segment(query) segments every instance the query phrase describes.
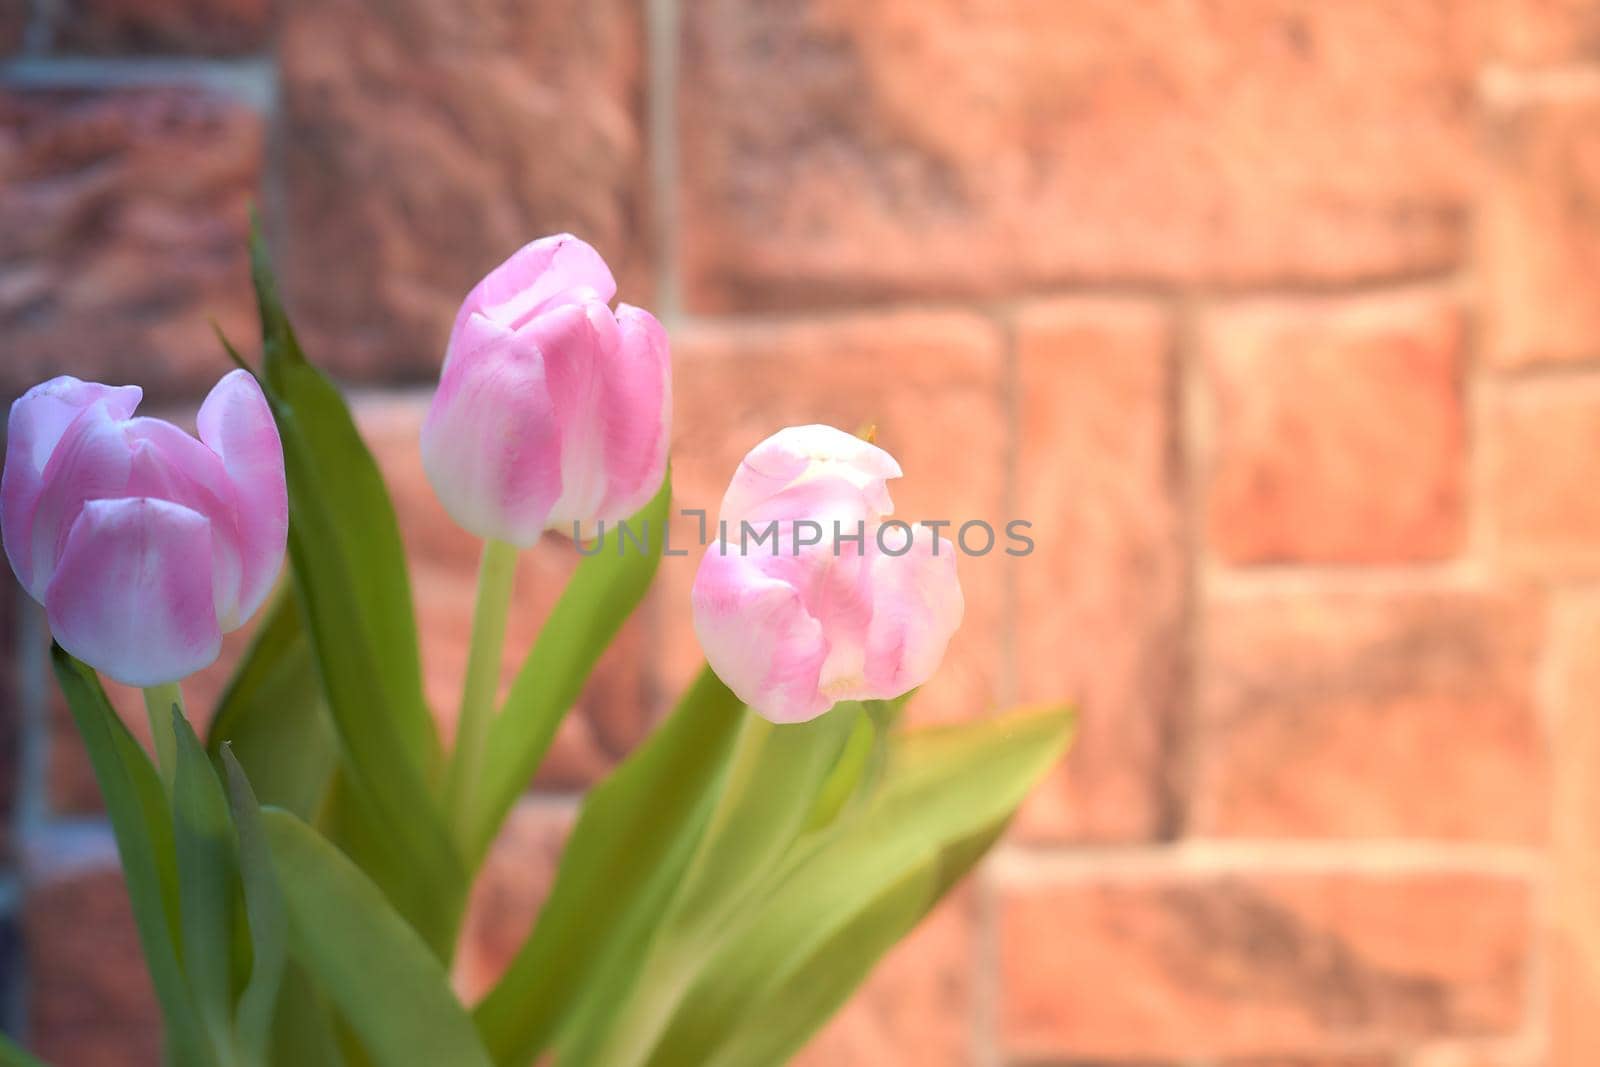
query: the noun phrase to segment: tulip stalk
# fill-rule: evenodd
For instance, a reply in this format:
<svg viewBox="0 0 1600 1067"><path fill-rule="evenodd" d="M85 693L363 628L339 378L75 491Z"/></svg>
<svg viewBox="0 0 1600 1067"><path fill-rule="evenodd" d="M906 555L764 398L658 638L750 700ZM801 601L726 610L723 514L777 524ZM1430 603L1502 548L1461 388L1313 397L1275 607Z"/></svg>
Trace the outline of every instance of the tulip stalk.
<svg viewBox="0 0 1600 1067"><path fill-rule="evenodd" d="M445 784L446 803L461 841L467 840L472 830L473 786L480 773L489 727L492 722L518 551L515 545L493 539L486 540L480 563L470 648L454 748Z"/></svg>
<svg viewBox="0 0 1600 1067"><path fill-rule="evenodd" d="M170 791L174 781L176 766L176 742L172 714L175 707L183 714L185 707L179 683L175 681L143 688L143 695L152 734L152 740L162 778Z"/></svg>

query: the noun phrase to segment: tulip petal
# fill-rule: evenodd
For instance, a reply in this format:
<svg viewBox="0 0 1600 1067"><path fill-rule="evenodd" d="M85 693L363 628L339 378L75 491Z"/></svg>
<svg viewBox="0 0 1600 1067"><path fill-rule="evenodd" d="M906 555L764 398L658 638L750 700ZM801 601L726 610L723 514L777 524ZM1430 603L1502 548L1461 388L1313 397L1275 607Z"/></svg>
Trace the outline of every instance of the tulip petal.
<svg viewBox="0 0 1600 1067"><path fill-rule="evenodd" d="M614 359L621 340L615 319L603 302L590 302L564 305L538 317L517 335L519 343L535 346L542 355L549 392L560 436L561 491L547 519L551 528L569 530L574 521L586 524L596 519L596 511L605 494L605 441L600 429L602 400L602 368Z"/></svg>
<svg viewBox="0 0 1600 1067"><path fill-rule="evenodd" d="M691 593L695 631L712 670L745 704L775 723L805 722L829 710L834 700L820 691L820 680L830 649L821 623L808 612L797 579L803 569L792 556L742 555L714 543L702 558Z"/></svg>
<svg viewBox="0 0 1600 1067"><path fill-rule="evenodd" d="M11 405L8 423L8 441L3 475L0 475L0 533L14 571L35 596L32 533L35 509L43 487L42 474L66 430L85 409L96 403L102 403L110 420L129 418L143 396L138 386L112 387L63 375L31 388Z"/></svg>
<svg viewBox="0 0 1600 1067"><path fill-rule="evenodd" d="M820 520L826 518L874 520L893 511L886 480L902 476L900 465L883 449L836 428L824 425L807 425L782 429L753 448L738 467L721 504L721 517L732 524L744 519L793 518L801 515Z"/></svg>
<svg viewBox="0 0 1600 1067"><path fill-rule="evenodd" d="M461 337L472 315L479 315L513 331L518 329L557 304L594 300L607 304L616 293L615 279L599 253L590 245L570 234L558 234L530 242L489 273L466 297L452 329L445 363L471 350Z"/></svg>
<svg viewBox="0 0 1600 1067"><path fill-rule="evenodd" d="M560 440L542 355L507 331L498 342L447 363L421 431L423 466L439 499L456 522L475 534L529 548L538 539L561 489Z"/></svg>
<svg viewBox="0 0 1600 1067"><path fill-rule="evenodd" d="M64 649L116 680L130 685L150 686L178 680L212 663L221 649L209 568L200 562L211 558L210 525L204 516L178 504L147 498L89 500L82 508L72 527L44 600L53 634Z"/></svg>
<svg viewBox="0 0 1600 1067"><path fill-rule="evenodd" d="M666 330L648 311L623 303L615 313L621 341L614 357L601 367L600 436L604 443L605 495L594 513L598 519L610 522L622 520L638 511L658 490L665 475L671 427L672 405L670 351Z"/></svg>
<svg viewBox="0 0 1600 1067"><path fill-rule="evenodd" d="M908 553L894 557L872 548L870 556L872 596L871 618L865 638L866 684L857 696L861 699L892 699L926 682L939 666L964 613L964 600L956 570L956 548L945 538L919 536Z"/></svg>
<svg viewBox="0 0 1600 1067"><path fill-rule="evenodd" d="M253 615L270 592L283 562L287 540L288 514L284 459L278 430L265 396L255 378L241 368L226 375L211 391L198 412L197 427L200 440L219 457L231 485L236 519L237 553L242 571L233 611L219 614L225 633Z"/></svg>
<svg viewBox="0 0 1600 1067"><path fill-rule="evenodd" d="M132 469L131 456L126 437L126 422L112 418L104 403L96 403L82 411L61 436L41 476L41 487L31 515L27 517L31 571L19 577L35 600L42 600L71 528L86 501L100 498L125 496Z"/></svg>

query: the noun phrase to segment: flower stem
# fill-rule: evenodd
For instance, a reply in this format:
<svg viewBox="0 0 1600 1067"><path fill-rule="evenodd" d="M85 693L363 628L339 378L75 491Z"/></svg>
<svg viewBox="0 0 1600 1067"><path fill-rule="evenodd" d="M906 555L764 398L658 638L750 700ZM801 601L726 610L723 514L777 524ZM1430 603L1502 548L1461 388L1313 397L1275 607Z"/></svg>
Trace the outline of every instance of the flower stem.
<svg viewBox="0 0 1600 1067"><path fill-rule="evenodd" d="M474 786L479 775L499 681L502 651L513 587L517 552L516 546L491 539L485 542L478 576L477 595L470 648L454 749L445 782L445 801L461 842L469 841L473 826Z"/></svg>
<svg viewBox="0 0 1600 1067"><path fill-rule="evenodd" d="M159 770L170 793L174 780L176 765L176 740L172 717L174 705L181 714L184 710L184 703L179 682L171 682L143 689L143 693Z"/></svg>

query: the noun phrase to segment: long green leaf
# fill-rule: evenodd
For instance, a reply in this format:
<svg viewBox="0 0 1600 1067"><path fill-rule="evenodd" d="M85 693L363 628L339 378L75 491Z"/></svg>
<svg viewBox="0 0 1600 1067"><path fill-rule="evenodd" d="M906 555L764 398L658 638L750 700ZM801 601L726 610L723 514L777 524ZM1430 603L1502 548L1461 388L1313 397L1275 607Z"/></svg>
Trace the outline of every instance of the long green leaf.
<svg viewBox="0 0 1600 1067"><path fill-rule="evenodd" d="M54 644L51 663L90 759L115 836L141 945L167 1028L167 1039L175 1057L184 1063L209 1064L213 1062L203 1029L185 982L180 962L181 944L177 874L171 810L157 771L110 705L94 672Z"/></svg>
<svg viewBox="0 0 1600 1067"><path fill-rule="evenodd" d="M262 813L262 822L289 916L291 953L337 1007L377 1067L489 1067L491 1062L450 987L448 977L428 946L387 902L379 888L325 839L289 812L271 808Z"/></svg>
<svg viewBox="0 0 1600 1067"><path fill-rule="evenodd" d="M278 999L286 962L287 920L281 890L278 886L261 821L259 803L246 774L228 744L220 752L227 782L229 802L238 841L238 861L250 938L250 973L236 1009L236 1030L239 1045L251 1063L267 1063L272 1033L273 1014Z"/></svg>
<svg viewBox="0 0 1600 1067"><path fill-rule="evenodd" d="M175 852L179 882L185 973L192 997L219 1059L229 1060L232 1043L234 897L239 877L227 802L210 761L181 711L175 706L170 709L176 741L176 771L173 790Z"/></svg>
<svg viewBox="0 0 1600 1067"><path fill-rule="evenodd" d="M521 1067L550 1045L561 1024L577 1025L587 1006L626 986L699 839L745 712L737 698L708 670L703 671L669 719L637 750L589 794L562 858L556 881L533 930L500 981L475 1011L475 1019L494 1060L503 1067Z"/></svg>
<svg viewBox="0 0 1600 1067"><path fill-rule="evenodd" d="M600 655L645 595L659 565L671 503L670 473L651 502L626 522L631 532L648 540L643 549L611 528L579 565L514 680L500 714L491 727L473 821L469 858L480 860L508 812L537 771L566 712L578 698Z"/></svg>
<svg viewBox="0 0 1600 1067"><path fill-rule="evenodd" d="M0 1067L48 1067L43 1061L34 1056L6 1037L5 1033L0 1033Z"/></svg>
<svg viewBox="0 0 1600 1067"><path fill-rule="evenodd" d="M739 916L704 967L649 1061L651 1067L715 1064L719 1067L756 1067L784 1062L846 997L880 955L902 937L996 840L1027 792L1059 758L1071 734L1071 716L1063 710L1021 711L981 722L914 733L896 740L886 781L865 806L816 836L773 881L771 895Z"/></svg>
<svg viewBox="0 0 1600 1067"><path fill-rule="evenodd" d="M292 590L285 590L278 595L220 700L207 737L207 750L215 760L228 745L246 774L259 803L286 808L309 820L324 800L339 757L338 742L322 691L314 657Z"/></svg>
<svg viewBox="0 0 1600 1067"><path fill-rule="evenodd" d="M467 874L431 787L441 764L438 738L423 696L409 580L393 508L375 463L336 387L303 356L278 298L260 234L252 242L253 268L264 331L263 383L282 438L290 499L289 547L296 588L343 755L342 778L386 848L406 855L408 862L373 871L385 891L441 958L447 954L465 899Z"/></svg>

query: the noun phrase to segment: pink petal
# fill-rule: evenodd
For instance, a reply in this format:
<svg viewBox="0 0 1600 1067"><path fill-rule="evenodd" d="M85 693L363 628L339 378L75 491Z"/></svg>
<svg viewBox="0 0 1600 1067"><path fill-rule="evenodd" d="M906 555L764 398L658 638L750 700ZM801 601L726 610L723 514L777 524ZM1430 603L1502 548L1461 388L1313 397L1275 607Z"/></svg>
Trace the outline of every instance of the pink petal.
<svg viewBox="0 0 1600 1067"><path fill-rule="evenodd" d="M268 595L281 568L286 546L288 515L285 470L280 437L267 400L255 378L241 368L228 374L214 387L199 410L197 424L200 440L220 458L233 492L235 551L240 561L241 573L237 595L230 611L220 614L224 633L253 615Z"/></svg>
<svg viewBox="0 0 1600 1067"><path fill-rule="evenodd" d="M902 475L898 463L885 450L838 429L824 425L807 425L782 429L753 448L739 466L722 501L721 517L731 523L747 518L863 518L870 521L893 511L886 480Z"/></svg>
<svg viewBox="0 0 1600 1067"><path fill-rule="evenodd" d="M143 394L137 386L112 387L63 375L33 387L12 403L8 423L8 436L4 472L0 479L0 530L8 557L18 578L33 591L32 528L44 470L66 429L88 406L102 402L109 419L126 419L136 408Z"/></svg>
<svg viewBox="0 0 1600 1067"><path fill-rule="evenodd" d="M42 600L73 523L87 500L124 496L132 471L132 451L126 437L126 422L113 418L102 401L83 410L63 432L40 477L41 486L28 521L30 572L19 576L34 599Z"/></svg>
<svg viewBox="0 0 1600 1067"><path fill-rule="evenodd" d="M598 433L604 443L605 495L595 512L596 519L614 523L636 513L659 489L666 470L672 411L670 350L667 335L660 323L647 311L623 303L615 314L621 337L616 353L602 368L601 418Z"/></svg>
<svg viewBox="0 0 1600 1067"><path fill-rule="evenodd" d="M542 353L524 338L508 333L495 343L447 364L421 431L423 466L439 499L457 523L481 537L498 539L526 548L539 538L561 489L560 440Z"/></svg>
<svg viewBox="0 0 1600 1067"><path fill-rule="evenodd" d="M964 613L964 601L956 570L956 548L947 539L933 537L932 531L920 530L911 550L903 556L889 556L870 546L872 597L871 619L865 638L866 681L857 698L893 699L926 682L939 666Z"/></svg>
<svg viewBox="0 0 1600 1067"><path fill-rule="evenodd" d="M536 318L517 335L536 345L542 354L553 410L560 432L561 491L548 518L549 527L570 532L572 524L590 525L605 494L605 442L599 430L603 400L602 370L615 356L621 336L609 308L597 301L562 306Z"/></svg>
<svg viewBox="0 0 1600 1067"><path fill-rule="evenodd" d="M474 313L514 331L557 304L590 300L608 303L615 294L615 281L607 265L592 246L569 234L559 234L532 241L492 271L468 294L453 325L446 362L471 350L460 336Z"/></svg>
<svg viewBox="0 0 1600 1067"><path fill-rule="evenodd" d="M69 652L118 681L140 687L175 681L212 663L220 650L220 633L215 615L210 568L204 564L211 556L209 524L203 515L179 505L146 497L88 501L73 524L44 600L54 637Z"/></svg>
<svg viewBox="0 0 1600 1067"><path fill-rule="evenodd" d="M822 624L808 612L795 577L804 578L804 567L788 556L724 554L713 544L702 558L691 593L695 631L712 669L746 705L775 723L807 721L827 711L834 701L820 691L821 672L830 650Z"/></svg>

